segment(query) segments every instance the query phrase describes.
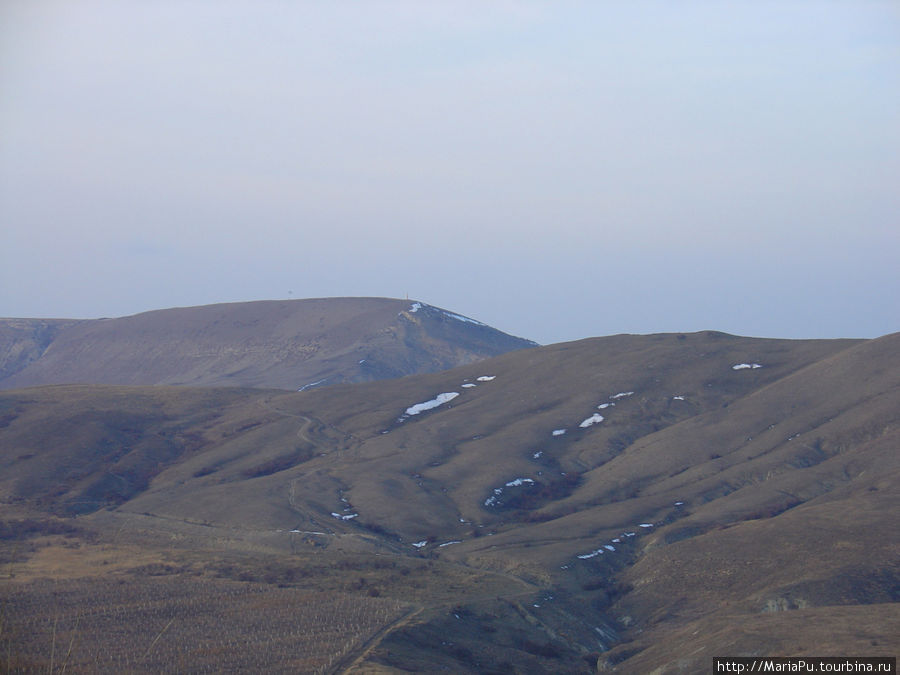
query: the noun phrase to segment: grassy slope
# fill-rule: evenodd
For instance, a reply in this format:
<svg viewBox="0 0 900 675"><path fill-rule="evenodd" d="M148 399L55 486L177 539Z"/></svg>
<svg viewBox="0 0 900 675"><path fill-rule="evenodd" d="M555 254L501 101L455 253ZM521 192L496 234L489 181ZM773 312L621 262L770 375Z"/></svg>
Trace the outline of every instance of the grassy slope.
<svg viewBox="0 0 900 675"><path fill-rule="evenodd" d="M826 653L826 635L846 653L896 648L897 526L896 456L900 335L867 342L756 340L706 333L602 338L514 353L444 373L294 394L261 391L103 388L46 388L3 393L1 494L19 499L18 506L66 511L89 497L96 512L81 521L157 547L167 539L182 550L225 550L241 556L236 568L250 575L261 558L313 561L319 559L436 562L460 574L455 593L441 598L428 584L415 595L401 577L381 580L380 594L414 604L421 612L350 655L360 671L387 667L426 668L427 658L458 671L585 669L600 650L613 646L603 661L627 672L697 670L715 653ZM398 421L408 406L454 390L459 397L430 412ZM113 490L104 501L95 486L130 468L135 473L131 493ZM577 425L596 411L605 421L582 430ZM487 595L478 590L488 569L496 587ZM617 548L584 560L577 558L606 544ZM483 505L497 487L503 490L496 506ZM317 567L311 587L331 578ZM738 363L761 363L762 368L733 370ZM515 478L528 478L536 483L507 487ZM685 656L686 634L697 651Z"/></svg>

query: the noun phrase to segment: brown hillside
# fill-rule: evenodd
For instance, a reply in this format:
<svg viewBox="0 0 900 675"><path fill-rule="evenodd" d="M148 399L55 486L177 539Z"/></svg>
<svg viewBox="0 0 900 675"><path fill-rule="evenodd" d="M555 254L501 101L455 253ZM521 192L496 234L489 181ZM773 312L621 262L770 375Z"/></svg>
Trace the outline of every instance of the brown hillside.
<svg viewBox="0 0 900 675"><path fill-rule="evenodd" d="M0 319L0 388L72 383L101 384L271 387L293 390L342 382L363 382L451 368L505 352L535 345L453 313L412 301L372 298L332 298L322 299L236 303L154 311L122 318L66 322L22 319Z"/></svg>
<svg viewBox="0 0 900 675"><path fill-rule="evenodd" d="M120 575L139 584L150 568L173 576L221 577L296 589L392 599L380 629L373 622L333 656L329 672L431 672L597 672L704 672L715 655L894 655L898 647L898 417L900 409L900 333L869 341L799 341L752 339L708 332L682 335L612 336L515 352L452 370L407 378L289 393L262 390L107 387L49 387L0 392L0 497L8 510L38 523L13 527L34 550L16 555L19 584L46 574L61 581ZM82 530L67 535L83 542L75 552L60 542L67 524Z"/></svg>

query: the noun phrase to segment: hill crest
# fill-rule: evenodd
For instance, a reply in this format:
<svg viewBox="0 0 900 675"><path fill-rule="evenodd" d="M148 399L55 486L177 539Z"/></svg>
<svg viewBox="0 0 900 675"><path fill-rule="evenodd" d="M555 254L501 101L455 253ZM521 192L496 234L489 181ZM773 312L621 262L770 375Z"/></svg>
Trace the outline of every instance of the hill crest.
<svg viewBox="0 0 900 675"><path fill-rule="evenodd" d="M48 384L88 383L99 384L268 387L294 390L344 382L363 382L443 370L513 350L535 346L531 341L511 336L465 316L421 302L383 298L328 298L318 299L245 302L156 310L119 318L88 320L0 319L0 390Z"/></svg>

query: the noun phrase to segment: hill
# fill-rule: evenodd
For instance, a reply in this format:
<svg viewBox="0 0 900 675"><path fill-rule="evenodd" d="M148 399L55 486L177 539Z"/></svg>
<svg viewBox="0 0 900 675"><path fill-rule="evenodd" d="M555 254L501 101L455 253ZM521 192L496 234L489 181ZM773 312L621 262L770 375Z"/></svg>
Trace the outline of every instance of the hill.
<svg viewBox="0 0 900 675"><path fill-rule="evenodd" d="M343 382L363 382L447 369L536 344L501 332L472 319L418 302L373 298L332 298L282 301L266 301L159 310L122 318L76 321L36 319L0 319L0 389L49 384L80 383L101 384L270 387L294 390Z"/></svg>
<svg viewBox="0 0 900 675"><path fill-rule="evenodd" d="M873 340L773 341L705 333L598 338L513 352L445 372L289 393L270 390L87 386L34 388L0 393L0 493L7 516L6 555L13 560L10 607L32 607L15 626L21 636L59 616L60 639L75 633L83 603L109 595L120 579L132 590L114 603L139 644L149 644L166 623L197 614L213 598L235 598L217 632L185 627L167 638L195 648L195 660L255 649L225 640L263 619L255 607L283 607L312 592L345 602L330 622L347 626L346 640L303 656L321 672L704 672L715 655L896 655L900 600L897 445L900 408L900 333ZM46 666L47 630L22 645L22 658ZM60 600L54 608L37 579L54 578ZM146 595L160 597L152 621L140 612ZM282 653L275 637L291 630L272 627L266 654ZM287 656L264 667L289 670Z"/></svg>

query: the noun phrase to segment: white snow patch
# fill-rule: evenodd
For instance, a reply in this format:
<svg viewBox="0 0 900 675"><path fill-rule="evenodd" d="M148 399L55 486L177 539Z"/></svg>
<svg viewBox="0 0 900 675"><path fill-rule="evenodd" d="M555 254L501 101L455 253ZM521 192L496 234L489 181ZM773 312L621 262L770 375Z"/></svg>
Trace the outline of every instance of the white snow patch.
<svg viewBox="0 0 900 675"><path fill-rule="evenodd" d="M598 404L597 408L602 410L615 405L614 403L603 403L599 405Z"/></svg>
<svg viewBox="0 0 900 675"><path fill-rule="evenodd" d="M582 421L579 425L580 428L586 428L599 423L605 419L602 415L595 413L590 417Z"/></svg>
<svg viewBox="0 0 900 675"><path fill-rule="evenodd" d="M611 399L618 399L627 397L631 396L636 392L632 391L629 391L625 392L621 392L614 395L610 396Z"/></svg>
<svg viewBox="0 0 900 675"><path fill-rule="evenodd" d="M677 396L673 396L673 400L685 401L685 397L681 395L675 395Z"/></svg>
<svg viewBox="0 0 900 675"><path fill-rule="evenodd" d="M434 399L416 404L406 409L406 415L415 415L427 410L435 408L455 398L459 395L458 392L445 392L437 395Z"/></svg>
<svg viewBox="0 0 900 675"><path fill-rule="evenodd" d="M325 382L329 378L324 378L324 379L311 383L304 385L296 391L301 392L314 387L321 384Z"/></svg>
<svg viewBox="0 0 900 675"><path fill-rule="evenodd" d="M427 540L423 540L418 542L412 543L412 546L416 548L421 548L427 545Z"/></svg>
<svg viewBox="0 0 900 675"><path fill-rule="evenodd" d="M416 312L420 309L422 308L422 304L418 302L414 302L411 306L408 311L411 313L415 313Z"/></svg>
<svg viewBox="0 0 900 675"><path fill-rule="evenodd" d="M613 552L617 549L610 545L602 545L604 546L585 554L583 554L576 556L580 559L584 560L592 558L605 553L605 550Z"/></svg>
<svg viewBox="0 0 900 675"><path fill-rule="evenodd" d="M487 498L484 502L484 506L495 506L498 502L498 498L503 494L503 487L493 488L493 495ZM516 487L528 484L534 484L535 480L528 478L518 478L506 483L506 487Z"/></svg>
<svg viewBox="0 0 900 675"><path fill-rule="evenodd" d="M685 503L682 501L678 501L674 503L674 506L681 506Z"/></svg>
<svg viewBox="0 0 900 675"><path fill-rule="evenodd" d="M732 366L732 370L755 369L763 367L761 364L755 363L749 364L751 363L741 363Z"/></svg>
<svg viewBox="0 0 900 675"><path fill-rule="evenodd" d="M643 523L639 525L639 527L644 528L651 528L655 526L651 523Z"/></svg>
<svg viewBox="0 0 900 675"><path fill-rule="evenodd" d="M598 549L587 554L578 555L577 557L580 559L589 559L597 556L603 553L602 549Z"/></svg>
<svg viewBox="0 0 900 675"><path fill-rule="evenodd" d="M484 375L486 376L479 376L476 381L486 382L491 381L497 377L495 376L488 376Z"/></svg>
<svg viewBox="0 0 900 675"><path fill-rule="evenodd" d="M344 521L352 519L358 517L359 514L357 513L342 515L338 513L332 512L331 515L336 518Z"/></svg>
<svg viewBox="0 0 900 675"><path fill-rule="evenodd" d="M538 451L533 454L533 458L536 459L540 458L541 457L543 453L542 451Z"/></svg>
<svg viewBox="0 0 900 675"><path fill-rule="evenodd" d="M481 326L485 326L485 324L479 321L461 315L446 311L442 310L443 313L447 316L463 322L470 323Z"/></svg>
<svg viewBox="0 0 900 675"><path fill-rule="evenodd" d="M453 540L455 541L451 541L440 544L438 547L445 547L447 546L461 543L461 540Z"/></svg>
<svg viewBox="0 0 900 675"><path fill-rule="evenodd" d="M472 383L465 383L461 385L461 387L466 388L472 388L477 386L476 384Z"/></svg>
<svg viewBox="0 0 900 675"><path fill-rule="evenodd" d="M552 436L560 436L565 434L566 433L566 429L557 429L552 431Z"/></svg>
<svg viewBox="0 0 900 675"><path fill-rule="evenodd" d="M619 538L615 538L611 540L614 543L620 543L621 541L621 539Z"/></svg>

